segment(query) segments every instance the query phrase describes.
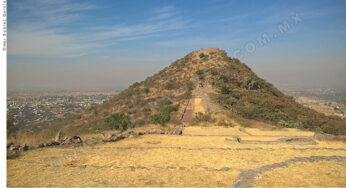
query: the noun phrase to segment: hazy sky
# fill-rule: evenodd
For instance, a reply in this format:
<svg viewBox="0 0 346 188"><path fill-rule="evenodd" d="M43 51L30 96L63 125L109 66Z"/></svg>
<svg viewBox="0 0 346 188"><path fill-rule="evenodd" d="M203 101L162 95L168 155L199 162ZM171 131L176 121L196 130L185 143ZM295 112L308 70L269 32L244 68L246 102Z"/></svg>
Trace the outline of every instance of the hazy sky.
<svg viewBox="0 0 346 188"><path fill-rule="evenodd" d="M346 1L329 0L319 1L315 0L307 1L273 1L187 0L172 1L146 0L107 0L92 1L62 0L9 0L8 5L8 90L89 90L122 89L136 81L140 81L187 54L191 51L209 47L218 47L226 50L229 56L237 57L250 66L258 75L280 87L292 86L324 86L346 88Z"/></svg>

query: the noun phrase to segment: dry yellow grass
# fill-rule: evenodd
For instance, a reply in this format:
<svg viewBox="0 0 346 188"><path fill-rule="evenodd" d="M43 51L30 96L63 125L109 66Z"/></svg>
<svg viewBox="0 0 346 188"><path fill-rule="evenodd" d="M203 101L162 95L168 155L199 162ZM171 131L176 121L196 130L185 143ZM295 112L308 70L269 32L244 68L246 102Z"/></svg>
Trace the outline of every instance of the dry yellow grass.
<svg viewBox="0 0 346 188"><path fill-rule="evenodd" d="M280 168L272 170L261 175L257 179L255 185L261 187L275 186L276 187L346 187L346 162L321 161L319 162L309 163L303 162L299 162L288 167L284 168Z"/></svg>
<svg viewBox="0 0 346 188"><path fill-rule="evenodd" d="M346 151L342 150L346 144L341 142L319 142L313 145L307 145L287 143L275 143L277 144L236 142L232 136L219 136L227 134L246 134L238 128L208 127L185 127L184 133L191 136L167 135L147 135L125 139L117 142L100 144L93 147L63 148L47 148L28 151L18 158L7 160L8 186L175 186L179 187L186 186L205 186L209 187L230 186L237 177L241 171L281 162L297 157L324 156L346 156ZM303 134L298 131L277 131L274 135L280 136L260 136L267 135L269 131L253 130L251 131L259 136L242 135L242 140L265 141L273 141L287 135ZM345 177L344 172L336 176L325 174L321 176L327 181L323 186L333 186L335 182L341 182ZM309 163L299 170L305 169L309 172L314 168L325 167L327 163ZM264 186L271 185L273 180L265 176L257 182ZM305 173L304 178L318 178L320 174L314 173ZM276 178L285 178L287 172L278 170ZM345 169L340 167L341 163L332 164L340 171ZM320 148L319 150L310 149L298 150L304 148ZM206 134L215 136L192 136L190 135L204 135ZM330 150L321 148L335 148L340 150Z"/></svg>
<svg viewBox="0 0 346 188"><path fill-rule="evenodd" d="M270 135L287 136L313 136L314 134L314 132L308 131L303 131L298 129L290 128L285 128L281 130L263 130L255 128L246 128L246 131L253 135Z"/></svg>
<svg viewBox="0 0 346 188"><path fill-rule="evenodd" d="M222 127L201 127L192 126L184 128L184 134L188 135L192 134L190 135L247 135L247 134L239 130L239 127L232 127L228 128Z"/></svg>

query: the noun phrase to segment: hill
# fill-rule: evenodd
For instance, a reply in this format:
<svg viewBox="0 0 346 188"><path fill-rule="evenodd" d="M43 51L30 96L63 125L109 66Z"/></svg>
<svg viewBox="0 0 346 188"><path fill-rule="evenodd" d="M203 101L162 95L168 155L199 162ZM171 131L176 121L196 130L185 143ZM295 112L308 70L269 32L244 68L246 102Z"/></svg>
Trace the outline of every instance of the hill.
<svg viewBox="0 0 346 188"><path fill-rule="evenodd" d="M122 131L131 128L145 127L157 124L164 128L177 127L182 124L186 126L193 125L215 125L228 126L241 125L246 127L261 126L268 126L296 128L340 135L346 134L346 123L341 118L326 116L311 109L304 107L296 102L293 97L286 96L271 84L260 78L245 64L234 58L228 57L225 51L215 48L208 48L192 52L183 58L176 61L166 68L141 82L135 83L110 100L71 119L52 122L43 126L51 130L60 131L66 135L76 135L94 133L99 133L106 130L116 129Z"/></svg>

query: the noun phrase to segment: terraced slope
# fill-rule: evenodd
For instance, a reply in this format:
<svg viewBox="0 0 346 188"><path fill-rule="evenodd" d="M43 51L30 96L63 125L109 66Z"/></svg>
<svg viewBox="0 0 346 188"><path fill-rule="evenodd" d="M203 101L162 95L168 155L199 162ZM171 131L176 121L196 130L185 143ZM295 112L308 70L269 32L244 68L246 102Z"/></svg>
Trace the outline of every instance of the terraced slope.
<svg viewBox="0 0 346 188"><path fill-rule="evenodd" d="M144 135L130 138L116 142L100 144L91 146L71 147L60 147L30 150L18 158L7 160L7 172L8 186L104 186L205 186L209 187L266 186L333 186L346 187L346 144L342 142L321 142L313 139L313 132L300 131L296 129L286 129L269 131L252 128L193 127L185 127L182 135Z"/></svg>

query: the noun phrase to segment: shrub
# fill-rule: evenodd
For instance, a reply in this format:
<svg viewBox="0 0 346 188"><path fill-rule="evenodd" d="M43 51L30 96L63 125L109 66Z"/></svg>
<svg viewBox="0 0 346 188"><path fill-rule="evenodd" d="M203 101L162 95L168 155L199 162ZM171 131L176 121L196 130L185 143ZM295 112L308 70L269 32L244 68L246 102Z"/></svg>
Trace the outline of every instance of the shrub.
<svg viewBox="0 0 346 188"><path fill-rule="evenodd" d="M184 94L184 95L186 98L190 98L192 94L191 89L192 91L192 84L190 83L186 83L184 84L186 89L186 90Z"/></svg>
<svg viewBox="0 0 346 188"><path fill-rule="evenodd" d="M135 91L137 95L140 94L140 90L138 86L137 88L136 86Z"/></svg>
<svg viewBox="0 0 346 188"><path fill-rule="evenodd" d="M127 119L123 119L119 127L119 130L123 131L127 129L128 125L127 121L125 120Z"/></svg>
<svg viewBox="0 0 346 188"><path fill-rule="evenodd" d="M147 94L148 93L150 92L149 88L145 88L144 87L143 92Z"/></svg>
<svg viewBox="0 0 346 188"><path fill-rule="evenodd" d="M210 122L214 120L211 118L211 114L208 113L204 114L200 112L196 113L195 112L195 117L194 117L196 122Z"/></svg>
<svg viewBox="0 0 346 188"><path fill-rule="evenodd" d="M191 82L185 82L184 85L187 91L188 90L192 90L193 88L193 83Z"/></svg>
<svg viewBox="0 0 346 188"><path fill-rule="evenodd" d="M160 102L161 105L168 105L172 104L172 100L171 102L168 98L163 98Z"/></svg>
<svg viewBox="0 0 346 188"><path fill-rule="evenodd" d="M135 88L139 86L140 84L137 82L135 82L135 83L130 86L130 87Z"/></svg>
<svg viewBox="0 0 346 188"><path fill-rule="evenodd" d="M157 113L150 115L150 121L155 124L159 124L163 126L164 124L170 120L170 113L179 109L179 104L175 105L172 105L161 108L159 113Z"/></svg>
<svg viewBox="0 0 346 188"><path fill-rule="evenodd" d="M196 71L196 73L197 75L199 80L204 80L204 74L203 70L200 70Z"/></svg>
<svg viewBox="0 0 346 188"><path fill-rule="evenodd" d="M221 79L224 83L228 83L229 80L228 79L225 75L221 75L219 78L220 81Z"/></svg>
<svg viewBox="0 0 346 188"><path fill-rule="evenodd" d="M201 58L205 57L205 54L204 53L200 53L199 56Z"/></svg>
<svg viewBox="0 0 346 188"><path fill-rule="evenodd" d="M218 75L218 73L217 69L213 67L213 68L210 69L210 73L215 76L216 75Z"/></svg>
<svg viewBox="0 0 346 188"><path fill-rule="evenodd" d="M142 105L146 102L141 98L137 98L136 101L137 104Z"/></svg>
<svg viewBox="0 0 346 188"><path fill-rule="evenodd" d="M277 124L280 126L284 127L289 128L297 127L297 123L294 123L283 120L280 120Z"/></svg>
<svg viewBox="0 0 346 188"><path fill-rule="evenodd" d="M229 87L223 86L222 85L221 92L223 94L229 94L230 92L231 91L227 88Z"/></svg>
<svg viewBox="0 0 346 188"><path fill-rule="evenodd" d="M128 91L126 94L129 99L133 94L132 91Z"/></svg>
<svg viewBox="0 0 346 188"><path fill-rule="evenodd" d="M160 111L160 112L164 113L168 113L169 114L174 111L177 111L179 108L179 104L175 105L171 105L166 107L161 108Z"/></svg>
<svg viewBox="0 0 346 188"><path fill-rule="evenodd" d="M149 112L152 110L148 107L144 107L142 110L142 112L146 112L144 113Z"/></svg>
<svg viewBox="0 0 346 188"><path fill-rule="evenodd" d="M163 125L170 120L170 114L166 113L160 113L162 112L158 113L157 113L150 115L150 121L155 124L158 124Z"/></svg>
<svg viewBox="0 0 346 188"><path fill-rule="evenodd" d="M165 89L169 90L173 88L173 81L171 80L167 82L164 87Z"/></svg>
<svg viewBox="0 0 346 188"><path fill-rule="evenodd" d="M192 93L190 90L188 90L184 93L184 97L189 98L191 97Z"/></svg>
<svg viewBox="0 0 346 188"><path fill-rule="evenodd" d="M130 118L123 113L122 112L118 112L118 113L111 114L111 115L107 117L104 121L105 126L106 126L112 129L117 129L122 131L126 130L128 126L130 123Z"/></svg>

